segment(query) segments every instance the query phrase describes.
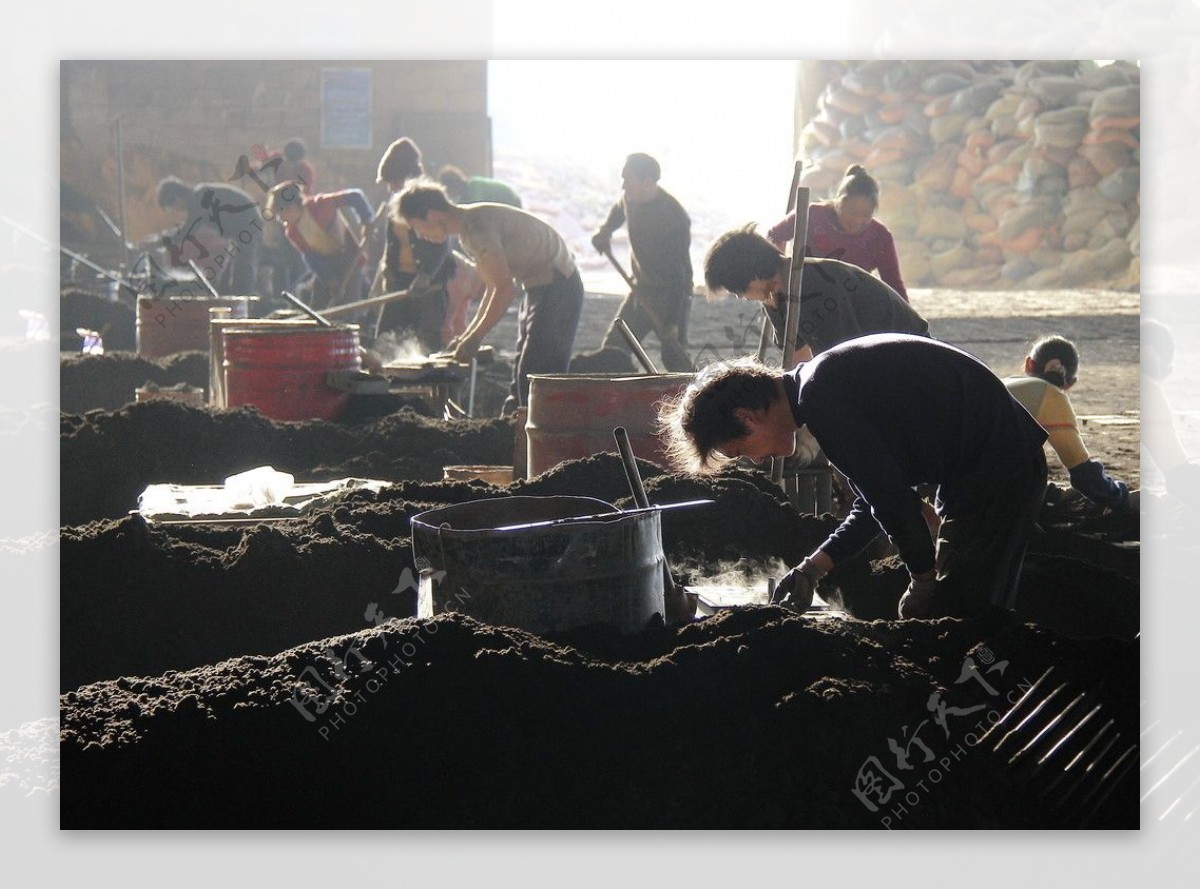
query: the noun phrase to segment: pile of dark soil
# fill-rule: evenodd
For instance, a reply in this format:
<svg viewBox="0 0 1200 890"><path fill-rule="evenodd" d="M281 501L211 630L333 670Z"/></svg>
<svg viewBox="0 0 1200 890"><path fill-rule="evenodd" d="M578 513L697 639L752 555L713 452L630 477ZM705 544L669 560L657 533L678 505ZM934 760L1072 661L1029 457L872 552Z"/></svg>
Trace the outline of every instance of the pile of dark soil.
<svg viewBox="0 0 1200 890"><path fill-rule="evenodd" d="M298 481L325 481L353 476L386 480L438 480L446 464L512 464L514 428L512 419L440 421L406 410L359 425L272 421L250 407L215 411L162 401L131 404L117 411L61 416L61 471L60 508L62 525L79 525L96 519L117 518L137 507L137 497L149 484L218 485L228 476L265 464L294 475Z"/></svg>
<svg viewBox="0 0 1200 890"><path fill-rule="evenodd" d="M131 352L108 352L101 356L63 352L60 364L60 408L63 413L78 414L93 410L116 410L135 401L136 389L151 384L165 390L182 384L207 390L209 383L209 358L206 352L190 351L156 359L143 358Z"/></svg>
<svg viewBox="0 0 1200 890"><path fill-rule="evenodd" d="M124 677L81 688L62 696L61 825L65 828L734 828L1057 828L1073 826L979 743L980 733L1051 665L1079 686L1101 689L1104 709L1124 734L1137 735L1137 644L1115 640L1072 641L1001 615L969 621L903 622L814 621L773 607L757 607L627 638L583 630L559 642L456 615L392 622L348 636L322 640L270 656L245 655L213 666L151 678ZM1137 827L1137 782L1126 780L1093 818L1094 827ZM902 785L885 804L874 790L862 779L884 771ZM967 656L988 671L989 686L960 681ZM931 696L946 706L943 729L932 718ZM894 752L908 750L907 770Z"/></svg>
<svg viewBox="0 0 1200 890"><path fill-rule="evenodd" d="M380 492L349 492L338 506L309 517L269 523L150 525L137 516L63 529L60 542L62 690L126 674L151 675L170 669L191 668L247 653L268 654L315 639L356 631L378 618L416 615L415 594L401 583L415 569L410 536L410 518L434 507L511 494L542 496L569 494L596 497L621 506L631 505L622 466L616 455L604 454L564 464L538 478L503 489L478 482L401 482ZM663 513L663 547L673 566L705 559L744 557L765 560L778 555L795 562L822 540L836 521L801 515L782 501L763 476L738 470L706 482L669 476L649 462L640 462L652 498L661 504L707 496L717 501L713 507ZM746 518L727 528L718 517L735 513Z"/></svg>
<svg viewBox="0 0 1200 890"><path fill-rule="evenodd" d="M61 290L59 327L61 334L61 349L68 351L78 351L83 340L76 334L76 328L85 328L100 333L106 351L133 351L136 347L136 313L133 307L123 302L113 301L98 293L80 288L66 287Z"/></svg>

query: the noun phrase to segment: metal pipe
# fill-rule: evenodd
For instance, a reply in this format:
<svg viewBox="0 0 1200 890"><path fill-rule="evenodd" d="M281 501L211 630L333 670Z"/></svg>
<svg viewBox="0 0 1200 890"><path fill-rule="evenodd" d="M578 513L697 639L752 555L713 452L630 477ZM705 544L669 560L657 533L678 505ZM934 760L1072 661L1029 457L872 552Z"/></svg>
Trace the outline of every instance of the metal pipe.
<svg viewBox="0 0 1200 890"><path fill-rule="evenodd" d="M796 337L798 333L803 266L806 250L809 189L804 186L797 186L794 193L795 225L792 242L792 254L787 283L787 299L783 342L782 369L789 370L794 363ZM783 473L785 458L778 457L772 459L771 481L783 487ZM797 161L797 182L800 165Z"/></svg>
<svg viewBox="0 0 1200 890"><path fill-rule="evenodd" d="M618 318L615 322L616 327L625 339L644 370L648 374L659 374L660 372L640 342L623 319Z"/></svg>
<svg viewBox="0 0 1200 890"><path fill-rule="evenodd" d="M115 146L117 173L118 208L118 218L123 244L125 248L125 261L129 263L128 241L125 234L128 230L126 220L125 182L123 156L123 145L121 119L119 115L114 119L115 133Z"/></svg>
<svg viewBox="0 0 1200 890"><path fill-rule="evenodd" d="M202 273L200 269L194 260L189 259L188 264L196 275L214 297L219 299L221 296L214 286Z"/></svg>
<svg viewBox="0 0 1200 890"><path fill-rule="evenodd" d="M326 308L323 312L324 315L329 316L348 313L357 310L380 306L408 297L412 293L411 288L374 297Z"/></svg>
<svg viewBox="0 0 1200 890"><path fill-rule="evenodd" d="M624 427L618 426L613 431L614 436L631 492L637 507L645 508L650 505L636 463L627 431Z"/></svg>
<svg viewBox="0 0 1200 890"><path fill-rule="evenodd" d="M478 362L477 357L472 357L470 363L470 369L467 410L467 417L474 417L474 410Z"/></svg>
<svg viewBox="0 0 1200 890"><path fill-rule="evenodd" d="M281 291L282 295L300 309L323 326L328 327L332 327L332 323L319 313L300 300L294 295L287 291Z"/></svg>
<svg viewBox="0 0 1200 890"><path fill-rule="evenodd" d="M696 500L664 505L657 505L626 510L617 510L594 514L528 522L497 527L491 530L502 532L554 527L576 523L614 519L637 514L710 505L716 502L711 499Z"/></svg>

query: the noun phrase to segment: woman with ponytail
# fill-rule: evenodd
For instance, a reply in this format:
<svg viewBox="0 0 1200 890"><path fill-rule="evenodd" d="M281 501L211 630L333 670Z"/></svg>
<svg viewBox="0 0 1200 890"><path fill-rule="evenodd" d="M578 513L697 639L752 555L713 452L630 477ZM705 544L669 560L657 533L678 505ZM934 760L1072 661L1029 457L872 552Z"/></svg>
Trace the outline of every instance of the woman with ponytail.
<svg viewBox="0 0 1200 890"><path fill-rule="evenodd" d="M1041 338L1033 344L1024 362L1024 375L1005 378L1004 382L1010 393L1049 433L1049 442L1068 471L1072 487L1096 504L1116 510L1137 510L1140 496L1137 491L1130 492L1126 484L1109 478L1100 462L1090 457L1080 435L1076 418L1067 393L1076 382L1079 363L1078 353L1073 343L1062 336L1053 335Z"/></svg>
<svg viewBox="0 0 1200 890"><path fill-rule="evenodd" d="M905 300L909 300L901 274L893 237L884 224L873 218L879 203L879 184L858 164L848 167L833 202L812 204L809 208L807 238L807 256L834 259L857 266L868 272L878 271L879 277ZM793 237L795 226L794 211L768 231L768 238L781 253Z"/></svg>

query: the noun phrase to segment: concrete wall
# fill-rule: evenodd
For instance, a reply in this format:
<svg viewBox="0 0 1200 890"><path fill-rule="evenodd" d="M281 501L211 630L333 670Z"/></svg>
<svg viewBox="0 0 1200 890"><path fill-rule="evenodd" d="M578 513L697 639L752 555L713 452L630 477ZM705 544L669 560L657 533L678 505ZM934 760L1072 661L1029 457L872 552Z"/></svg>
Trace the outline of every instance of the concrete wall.
<svg viewBox="0 0 1200 890"><path fill-rule="evenodd" d="M255 145L277 150L290 137L304 138L317 173L317 191L361 186L375 204L385 196L382 186L375 186L375 166L388 143L401 136L409 136L422 148L427 172L434 173L441 164L454 163L475 174L491 173L491 133L487 110L486 61L63 61L61 68L61 167L65 212L81 199L98 204L115 219L119 218L114 120L120 118L123 147L127 232L135 240L166 227L166 221L154 203L156 181L171 173L189 182L225 180L232 176L240 154L252 157ZM322 68L370 70L370 141L365 149L322 146ZM80 213L75 221L85 228L95 224ZM250 179L241 185L256 194L257 190Z"/></svg>

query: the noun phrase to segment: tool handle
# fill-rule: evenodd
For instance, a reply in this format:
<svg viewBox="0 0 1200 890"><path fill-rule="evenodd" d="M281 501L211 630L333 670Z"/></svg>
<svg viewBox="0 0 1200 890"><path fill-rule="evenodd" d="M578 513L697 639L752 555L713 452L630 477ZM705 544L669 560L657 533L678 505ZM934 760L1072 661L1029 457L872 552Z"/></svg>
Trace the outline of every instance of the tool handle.
<svg viewBox="0 0 1200 890"><path fill-rule="evenodd" d="M628 326L624 319L619 318L615 320L615 325L625 339L628 344L647 374L656 374L660 373L653 361L640 342Z"/></svg>
<svg viewBox="0 0 1200 890"><path fill-rule="evenodd" d="M637 507L642 508L648 507L649 503L640 474L638 470L627 432L624 427L619 426L613 429L613 435L619 451L632 496Z"/></svg>

